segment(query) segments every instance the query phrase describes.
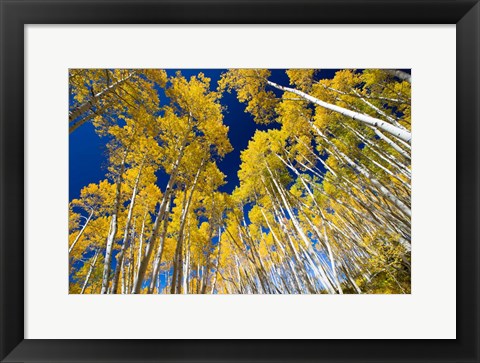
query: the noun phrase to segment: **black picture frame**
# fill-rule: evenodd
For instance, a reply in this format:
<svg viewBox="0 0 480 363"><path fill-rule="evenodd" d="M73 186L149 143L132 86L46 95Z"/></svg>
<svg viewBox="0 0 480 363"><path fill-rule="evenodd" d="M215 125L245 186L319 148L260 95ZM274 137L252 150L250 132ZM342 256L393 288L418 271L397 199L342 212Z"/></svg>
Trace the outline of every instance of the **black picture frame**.
<svg viewBox="0 0 480 363"><path fill-rule="evenodd" d="M175 0L123 0L78 1L58 0L39 1L31 0L0 0L1 26L1 83L0 234L1 280L0 303L0 360L7 362L154 362L208 362L295 362L479 362L479 208L480 24L480 5L477 0L411 0L403 1L373 0L298 0L255 1ZM244 24L456 24L457 60L457 117L456 121L457 199L457 339L453 340L30 340L24 339L24 147L24 24L82 24L190 24L234 23Z"/></svg>

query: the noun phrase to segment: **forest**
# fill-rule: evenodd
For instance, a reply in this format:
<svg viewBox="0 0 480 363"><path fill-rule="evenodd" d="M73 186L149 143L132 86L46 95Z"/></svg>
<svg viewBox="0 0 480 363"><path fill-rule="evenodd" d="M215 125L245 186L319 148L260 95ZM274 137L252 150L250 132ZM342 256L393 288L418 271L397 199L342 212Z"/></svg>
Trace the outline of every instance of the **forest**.
<svg viewBox="0 0 480 363"><path fill-rule="evenodd" d="M410 294L411 286L411 78L409 70L383 69L289 69L283 70L251 69L198 70L142 69L69 69L69 127L71 151L73 136L81 139L74 150L90 147L81 138L89 132L102 146L97 149L102 166L84 165L80 172L91 179L79 188L70 178L68 257L70 294ZM242 140L247 147L239 149L237 140ZM81 168L71 160L70 169Z"/></svg>

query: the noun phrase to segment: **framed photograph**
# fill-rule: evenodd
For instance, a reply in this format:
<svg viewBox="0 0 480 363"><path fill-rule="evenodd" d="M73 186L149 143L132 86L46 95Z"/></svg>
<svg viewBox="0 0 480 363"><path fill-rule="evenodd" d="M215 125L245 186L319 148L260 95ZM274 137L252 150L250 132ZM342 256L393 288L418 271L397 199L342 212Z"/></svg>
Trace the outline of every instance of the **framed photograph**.
<svg viewBox="0 0 480 363"><path fill-rule="evenodd" d="M479 1L264 1L28 1L2 1L0 214L1 270L0 360L7 362L188 361L479 362L478 266L480 15Z"/></svg>

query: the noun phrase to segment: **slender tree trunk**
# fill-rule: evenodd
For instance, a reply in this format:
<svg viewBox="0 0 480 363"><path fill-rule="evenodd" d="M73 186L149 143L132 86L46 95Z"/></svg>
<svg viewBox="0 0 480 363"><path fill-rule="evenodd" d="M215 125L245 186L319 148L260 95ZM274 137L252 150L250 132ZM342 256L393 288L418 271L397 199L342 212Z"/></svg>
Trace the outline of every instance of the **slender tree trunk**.
<svg viewBox="0 0 480 363"><path fill-rule="evenodd" d="M296 89L282 86L267 80L267 83L271 86L280 90L293 93L301 97L310 102L322 107L359 121L372 126L377 127L397 137L406 142L411 143L411 133L405 130L401 129L382 120L363 114L346 109L323 101Z"/></svg>
<svg viewBox="0 0 480 363"><path fill-rule="evenodd" d="M385 72L389 74L399 78L400 79L409 82L407 83L411 83L411 75L403 71L392 69L385 69Z"/></svg>
<svg viewBox="0 0 480 363"><path fill-rule="evenodd" d="M363 98L362 95L353 88L352 89L352 90L358 98L372 109L378 114L386 118L389 122L398 127L405 130L407 129L400 124L399 124L396 119L390 116L383 111L379 108L374 105L370 102Z"/></svg>
<svg viewBox="0 0 480 363"><path fill-rule="evenodd" d="M121 294L126 294L126 273L127 268L125 259L122 259L121 268ZM117 287L117 291L112 288L112 293L114 294L118 294L118 289Z"/></svg>
<svg viewBox="0 0 480 363"><path fill-rule="evenodd" d="M385 135L376 128L374 126L373 129L375 133L380 139L384 141L399 153L407 159L410 160L411 158L410 154L405 151L398 145L392 140Z"/></svg>
<svg viewBox="0 0 480 363"><path fill-rule="evenodd" d="M153 266L154 266L151 277L150 284L148 290L148 294L152 294L159 278L159 273L164 247L165 240L169 221L168 214L169 210L170 212L171 198L168 202L166 210L167 211L167 215L164 221L162 233L160 239L160 243L155 256Z"/></svg>
<svg viewBox="0 0 480 363"><path fill-rule="evenodd" d="M125 168L125 164L128 151L129 150L125 150L123 157L119 174L117 177L116 193L114 209L111 217L111 221L110 230L107 240L103 273L102 283L101 294L105 294L108 290L109 282L111 256L118 229L118 215L120 207L121 192L121 188L123 180L123 175Z"/></svg>
<svg viewBox="0 0 480 363"><path fill-rule="evenodd" d="M77 243L80 239L84 232L94 213L94 212L93 208L90 214L82 228L78 234L74 241L69 248L69 255Z"/></svg>
<svg viewBox="0 0 480 363"><path fill-rule="evenodd" d="M198 170L193 183L189 196L185 195L186 204L184 205L180 223L178 239L175 256L174 271L171 289L171 294L178 293L179 284L180 280L180 270L182 267L180 264L182 260L182 247L183 243L185 226L189 209L193 195L195 191L200 173L203 167L204 161L203 160Z"/></svg>
<svg viewBox="0 0 480 363"><path fill-rule="evenodd" d="M218 241L219 247L216 261L214 270L215 270L214 278L212 283L212 287L210 293L210 294L214 294L218 277L218 272L220 259L221 253L221 228L219 228L219 234ZM205 292L205 288L203 292L202 291L203 295Z"/></svg>
<svg viewBox="0 0 480 363"><path fill-rule="evenodd" d="M188 233L188 237L187 242L184 246L184 256L185 256L183 264L182 273L182 290L183 294L188 294L189 292L189 286L190 264L190 233Z"/></svg>
<svg viewBox="0 0 480 363"><path fill-rule="evenodd" d="M173 192L173 187L176 181L179 166L184 154L185 144L186 140L185 140L180 150L179 155L176 161L171 175L162 199L159 211L156 217L152 233L146 251L145 255L141 262L137 277L134 283L134 287L132 293L138 294L140 292L144 277L155 246L157 241L158 234L160 226L165 217L166 212L167 202L172 194Z"/></svg>
<svg viewBox="0 0 480 363"><path fill-rule="evenodd" d="M95 115L99 115L103 113L108 107L106 106L94 112L92 110L82 118L79 120L73 123L69 126L69 134L71 134L77 129L84 124L92 120Z"/></svg>
<svg viewBox="0 0 480 363"><path fill-rule="evenodd" d="M363 175L389 200L403 212L407 216L411 219L411 210L391 192L386 188L377 180L364 168L356 163L346 155L339 150L336 146L331 143L321 131L317 128L315 128L317 132L332 148L337 154L341 155L346 162L351 166L355 168Z"/></svg>
<svg viewBox="0 0 480 363"><path fill-rule="evenodd" d="M355 134L367 146L381 159L386 162L400 171L400 173L404 175L409 178L411 177L411 173L408 167L393 156L388 153L382 152L381 148L370 140L366 138L355 130L349 126L346 127ZM401 154L407 159L410 160L410 155L406 152L401 149L405 155ZM379 131L375 129L374 131L379 133L383 136ZM379 136L381 139L383 138ZM395 144L397 147L399 146ZM386 141L385 139L382 140Z"/></svg>
<svg viewBox="0 0 480 363"><path fill-rule="evenodd" d="M117 261L116 268L112 285L112 294L118 294L118 283L123 263L125 251L128 247L129 240L128 239L128 235L130 230L133 212L139 184L145 160L145 157L144 157L135 180L134 187L133 189L126 221L123 238L123 243L120 251L117 256Z"/></svg>
<svg viewBox="0 0 480 363"><path fill-rule="evenodd" d="M145 229L146 218L148 214L148 210L146 208L142 223L141 232L139 238L139 244L137 260L137 267L134 274L134 280L136 280L138 275L142 259L143 247L143 241L144 237Z"/></svg>
<svg viewBox="0 0 480 363"><path fill-rule="evenodd" d="M128 75L124 78L116 82L94 95L87 101L77 107L73 110L69 112L69 120L70 122L74 120L78 117L83 113L95 106L99 99L112 92L116 89L122 84L131 78L136 72L134 71Z"/></svg>
<svg viewBox="0 0 480 363"><path fill-rule="evenodd" d="M85 291L88 285L88 283L92 274L99 256L100 250L98 247L95 252L94 256L91 262L90 263L90 267L88 272L84 283L81 290L80 294L84 294Z"/></svg>
<svg viewBox="0 0 480 363"><path fill-rule="evenodd" d="M208 281L210 278L210 272L211 268L210 259L210 251L208 251L206 258L206 267L203 276L202 281L201 294L205 294L208 286ZM209 232L208 241L212 241L214 228L216 228L212 225L214 221L211 221L209 225ZM212 211L213 209L214 203L212 203Z"/></svg>

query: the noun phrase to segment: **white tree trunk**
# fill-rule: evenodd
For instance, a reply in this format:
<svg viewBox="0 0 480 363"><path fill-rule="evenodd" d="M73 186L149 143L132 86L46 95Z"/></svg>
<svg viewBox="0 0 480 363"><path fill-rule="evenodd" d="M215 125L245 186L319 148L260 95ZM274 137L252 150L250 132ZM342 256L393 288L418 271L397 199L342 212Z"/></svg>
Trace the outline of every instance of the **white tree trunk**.
<svg viewBox="0 0 480 363"><path fill-rule="evenodd" d="M218 272L220 259L221 253L221 234L222 236L221 228L219 228L218 239L219 248L216 261L214 270L215 270L214 278L212 284L212 286L210 294L214 294L218 277Z"/></svg>
<svg viewBox="0 0 480 363"><path fill-rule="evenodd" d="M128 75L124 78L112 84L106 88L94 95L87 101L80 105L75 109L69 113L69 121L71 122L95 105L99 98L100 98L115 90L119 86L125 82L133 76L137 72L133 71Z"/></svg>
<svg viewBox="0 0 480 363"><path fill-rule="evenodd" d="M97 249L93 258L90 264L90 266L89 271L87 275L81 291L80 294L84 294L85 291L88 285L88 283L95 267L100 251L100 249Z"/></svg>
<svg viewBox="0 0 480 363"><path fill-rule="evenodd" d="M94 212L93 208L90 214L82 228L78 234L74 241L69 248L68 253L69 251L69 255L83 234L94 213Z"/></svg>
<svg viewBox="0 0 480 363"><path fill-rule="evenodd" d="M111 218L110 231L107 239L105 255L104 264L102 283L101 294L106 294L108 290L110 269L111 256L113 248L118 229L118 215L120 207L121 190L121 186L123 181L123 175L125 167L125 164L128 153L128 148L124 153L121 165L120 171L117 177L115 203L112 214Z"/></svg>
<svg viewBox="0 0 480 363"><path fill-rule="evenodd" d="M405 72L399 70L391 69L386 69L385 72L386 72L401 79L402 80L406 81L409 83L411 83L411 75Z"/></svg>
<svg viewBox="0 0 480 363"><path fill-rule="evenodd" d="M141 230L141 232L139 236L139 245L137 259L137 268L134 273L134 281L137 278L141 263L142 259L143 247L143 243L145 228L145 224L148 211L146 208L145 213L143 219Z"/></svg>
<svg viewBox="0 0 480 363"><path fill-rule="evenodd" d="M363 102L366 104L375 111L375 112L384 117L391 123L400 128L405 130L407 129L400 124L392 117L388 115L383 111L364 98L363 98L361 94L357 92L353 87L352 89L353 93Z"/></svg>
<svg viewBox="0 0 480 363"><path fill-rule="evenodd" d="M133 211L135 204L139 184L145 160L145 157L144 157L135 180L127 216L126 224L124 229L123 242L121 249L117 256L117 263L113 281L112 284L112 293L117 295L118 291L118 283L121 271L123 267L124 261L124 257L127 246L129 242L128 235L130 230L132 219Z"/></svg>
<svg viewBox="0 0 480 363"><path fill-rule="evenodd" d="M405 130L399 128L385 121L363 114L346 109L323 101L296 89L282 86L267 80L268 84L280 90L293 93L303 98L308 101L325 108L351 118L362 122L371 126L377 127L397 137L406 142L411 143L411 133Z"/></svg>
<svg viewBox="0 0 480 363"><path fill-rule="evenodd" d="M377 180L364 168L360 165L356 164L353 160L339 150L334 144L329 141L326 137L319 129L315 127L315 129L320 136L328 143L337 154L341 155L346 162L351 166L359 171L363 175L389 200L396 206L406 215L411 219L411 210L401 201L386 188Z"/></svg>
<svg viewBox="0 0 480 363"><path fill-rule="evenodd" d="M163 228L158 249L154 258L153 269L150 284L148 290L149 294L153 293L155 287L157 282L161 263L164 246L166 236L167 232L169 218L167 216L164 220ZM171 199L169 200L166 208L167 214L170 210Z"/></svg>

